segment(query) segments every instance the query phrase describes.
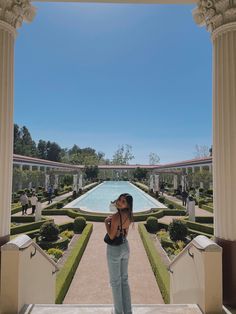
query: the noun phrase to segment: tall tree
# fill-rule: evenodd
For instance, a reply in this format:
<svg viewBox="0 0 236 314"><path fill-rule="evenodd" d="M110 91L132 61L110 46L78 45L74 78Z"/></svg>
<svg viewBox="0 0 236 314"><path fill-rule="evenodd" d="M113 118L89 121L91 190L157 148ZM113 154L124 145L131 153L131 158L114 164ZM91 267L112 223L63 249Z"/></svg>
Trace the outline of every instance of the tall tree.
<svg viewBox="0 0 236 314"><path fill-rule="evenodd" d="M42 159L47 159L47 142L43 140L39 140L37 147L38 151L38 157Z"/></svg>
<svg viewBox="0 0 236 314"><path fill-rule="evenodd" d="M130 160L134 159L134 155L132 153L132 146L128 144L119 146L117 150L115 152L112 159L112 163L115 164L120 165L124 164L128 164Z"/></svg>
<svg viewBox="0 0 236 314"><path fill-rule="evenodd" d="M57 143L48 141L47 144L47 159L53 161L57 161L57 162L61 161L61 148Z"/></svg>
<svg viewBox="0 0 236 314"><path fill-rule="evenodd" d="M195 153L194 151L195 158L198 158L209 157L210 153L210 150L208 146L206 145L195 145Z"/></svg>
<svg viewBox="0 0 236 314"><path fill-rule="evenodd" d="M14 125L14 153L26 156L30 156L35 157L37 156L37 149L35 141L33 141L30 133L28 129L24 126L21 128L20 129L18 125Z"/></svg>
<svg viewBox="0 0 236 314"><path fill-rule="evenodd" d="M152 165L157 165L160 161L160 157L155 153L151 152L149 155L149 164Z"/></svg>

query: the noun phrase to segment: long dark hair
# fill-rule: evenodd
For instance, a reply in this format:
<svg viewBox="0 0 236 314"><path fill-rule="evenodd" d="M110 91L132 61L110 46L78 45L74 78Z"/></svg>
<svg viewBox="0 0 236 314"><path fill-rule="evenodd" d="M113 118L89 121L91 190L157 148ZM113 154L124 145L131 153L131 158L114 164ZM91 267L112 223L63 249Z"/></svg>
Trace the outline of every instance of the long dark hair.
<svg viewBox="0 0 236 314"><path fill-rule="evenodd" d="M126 201L128 205L128 207L123 210L126 210L128 212L128 216L131 222L133 222L133 226L134 224L133 208L133 199L132 195L131 195L128 193L122 193L117 199L118 201L121 197L125 197Z"/></svg>

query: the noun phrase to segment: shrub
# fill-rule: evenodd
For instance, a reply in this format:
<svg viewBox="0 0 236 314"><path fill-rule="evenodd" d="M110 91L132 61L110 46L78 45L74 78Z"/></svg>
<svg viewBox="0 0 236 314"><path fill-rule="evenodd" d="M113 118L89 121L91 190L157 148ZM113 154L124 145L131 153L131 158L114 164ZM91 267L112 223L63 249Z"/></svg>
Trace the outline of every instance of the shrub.
<svg viewBox="0 0 236 314"><path fill-rule="evenodd" d="M158 201L164 204L165 202L165 197L161 196L158 198Z"/></svg>
<svg viewBox="0 0 236 314"><path fill-rule="evenodd" d="M168 234L166 230L164 229L162 229L157 232L157 236L159 236L161 238L167 238L168 236Z"/></svg>
<svg viewBox="0 0 236 314"><path fill-rule="evenodd" d="M208 189L207 192L208 195L213 195L213 190L212 189Z"/></svg>
<svg viewBox="0 0 236 314"><path fill-rule="evenodd" d="M64 203L61 201L56 204L56 208L59 209L64 207Z"/></svg>
<svg viewBox="0 0 236 314"><path fill-rule="evenodd" d="M49 255L53 255L57 261L63 254L63 251L59 249L55 248L51 248L47 250L47 252Z"/></svg>
<svg viewBox="0 0 236 314"><path fill-rule="evenodd" d="M155 217L151 216L149 217L148 217L146 221L147 229L150 232L157 232L158 230L158 219Z"/></svg>
<svg viewBox="0 0 236 314"><path fill-rule="evenodd" d="M74 224L74 232L77 233L81 233L85 227L86 225L86 219L83 217L77 217L76 219L75 217Z"/></svg>
<svg viewBox="0 0 236 314"><path fill-rule="evenodd" d="M184 241L186 239L187 233L187 228L185 224L181 221L178 219L174 219L170 224L168 229L169 231L170 238L172 241L176 241L180 240Z"/></svg>
<svg viewBox="0 0 236 314"><path fill-rule="evenodd" d="M66 237L70 239L74 236L74 232L73 231L65 230L63 233Z"/></svg>
<svg viewBox="0 0 236 314"><path fill-rule="evenodd" d="M174 205L172 204L168 204L168 208L170 209L174 209Z"/></svg>
<svg viewBox="0 0 236 314"><path fill-rule="evenodd" d="M57 225L53 222L45 222L40 228L40 233L41 237L47 241L54 241L58 239L59 231L59 229Z"/></svg>
<svg viewBox="0 0 236 314"><path fill-rule="evenodd" d="M198 202L198 206L201 208L202 205L206 204L206 201L204 199L200 199Z"/></svg>

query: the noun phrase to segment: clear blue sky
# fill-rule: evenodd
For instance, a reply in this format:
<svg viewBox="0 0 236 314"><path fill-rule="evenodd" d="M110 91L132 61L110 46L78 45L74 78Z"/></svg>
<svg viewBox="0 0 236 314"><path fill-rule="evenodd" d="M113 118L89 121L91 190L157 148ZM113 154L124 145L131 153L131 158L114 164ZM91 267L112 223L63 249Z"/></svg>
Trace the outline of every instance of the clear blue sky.
<svg viewBox="0 0 236 314"><path fill-rule="evenodd" d="M74 143L83 148L90 146L103 153L110 159L120 144L131 144L136 158L131 163L148 163L148 154L155 151L160 157L162 163L187 159L194 157L195 144L211 146L212 129L211 52L211 43L209 33L203 28L199 28L193 20L191 11L195 6L187 5L137 5L36 3L37 13L34 23L24 25L20 30L16 43L15 58L15 123L27 126L35 140L43 139L57 142L63 147L71 147Z"/></svg>

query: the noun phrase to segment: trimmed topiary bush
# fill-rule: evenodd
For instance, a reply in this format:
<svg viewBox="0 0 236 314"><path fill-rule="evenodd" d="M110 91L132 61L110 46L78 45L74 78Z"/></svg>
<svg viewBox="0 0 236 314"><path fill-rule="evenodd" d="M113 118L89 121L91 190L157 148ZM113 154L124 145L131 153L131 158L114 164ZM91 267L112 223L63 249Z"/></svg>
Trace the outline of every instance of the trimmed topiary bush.
<svg viewBox="0 0 236 314"><path fill-rule="evenodd" d="M147 230L150 232L157 232L158 230L158 219L156 217L150 216L152 217L148 217L146 221Z"/></svg>
<svg viewBox="0 0 236 314"><path fill-rule="evenodd" d="M168 208L170 209L174 209L174 205L172 204L168 204Z"/></svg>
<svg viewBox="0 0 236 314"><path fill-rule="evenodd" d="M47 250L47 252L48 254L53 256L54 258L55 256L56 261L63 255L63 251L59 249L55 248L51 248Z"/></svg>
<svg viewBox="0 0 236 314"><path fill-rule="evenodd" d="M73 235L74 237L74 232L72 231L66 230L62 233L69 239L72 239Z"/></svg>
<svg viewBox="0 0 236 314"><path fill-rule="evenodd" d="M64 203L61 201L56 204L56 208L59 209L64 207Z"/></svg>
<svg viewBox="0 0 236 314"><path fill-rule="evenodd" d="M50 241L55 241L59 238L58 237L60 230L59 232L59 227L53 222L45 222L40 228L40 234L43 240Z"/></svg>
<svg viewBox="0 0 236 314"><path fill-rule="evenodd" d="M169 230L170 239L175 242L179 240L184 241L186 240L186 238L188 231L186 226L183 222L178 219L174 219L169 225L168 232Z"/></svg>
<svg viewBox="0 0 236 314"><path fill-rule="evenodd" d="M165 202L165 197L161 196L158 198L158 201L164 204Z"/></svg>
<svg viewBox="0 0 236 314"><path fill-rule="evenodd" d="M86 219L83 217L77 217L76 219L75 217L74 224L74 232L77 233L81 233L85 227L86 225Z"/></svg>

